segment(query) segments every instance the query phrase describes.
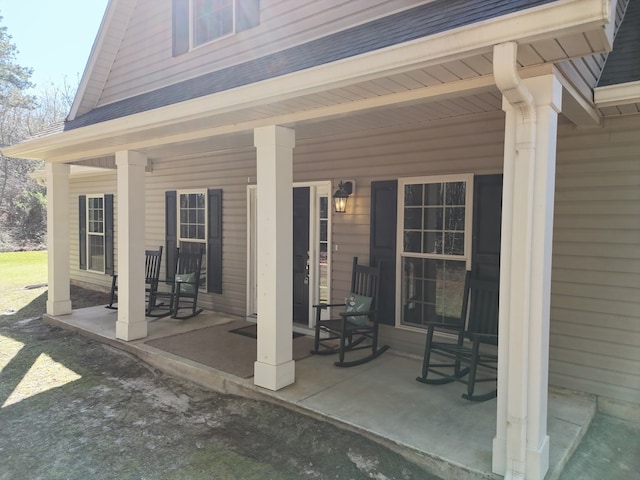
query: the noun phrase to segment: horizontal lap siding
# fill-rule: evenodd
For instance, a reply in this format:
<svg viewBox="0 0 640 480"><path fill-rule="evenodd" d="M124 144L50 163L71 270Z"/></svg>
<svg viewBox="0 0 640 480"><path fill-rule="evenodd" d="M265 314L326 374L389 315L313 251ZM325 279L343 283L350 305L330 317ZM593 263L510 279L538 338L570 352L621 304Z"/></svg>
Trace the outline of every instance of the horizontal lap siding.
<svg viewBox="0 0 640 480"><path fill-rule="evenodd" d="M587 392L618 400L640 403L640 140L637 133L640 129L640 116L607 121L601 129L561 129L558 144L554 230L550 350L550 383Z"/></svg>
<svg viewBox="0 0 640 480"><path fill-rule="evenodd" d="M223 260L222 268L223 276L222 294L200 294L199 299L203 307L236 315L246 315L246 267L247 245L246 213L247 205L247 179L256 177L255 158L255 151L252 147L190 159L153 160L153 174L147 176L147 243L153 245L164 245L165 237L165 192L171 190L222 188L223 222L223 238L222 242ZM162 273L164 279L164 267Z"/></svg>
<svg viewBox="0 0 640 480"><path fill-rule="evenodd" d="M326 1L304 0L261 0L260 24L255 27L197 48L183 55L172 57L171 0L138 0L124 37L110 71L99 105L107 104L168 85L285 49L395 11L417 5L422 0L336 0Z"/></svg>
<svg viewBox="0 0 640 480"><path fill-rule="evenodd" d="M114 172L103 175L80 177L75 177L70 180L70 197L69 201L70 223L70 279L75 283L83 285L94 285L102 289L111 288L111 275L91 272L79 269L79 214L78 199L80 195L103 194L114 194L114 265L117 265L117 207L116 176Z"/></svg>
<svg viewBox="0 0 640 480"><path fill-rule="evenodd" d="M502 112L465 118L418 124L396 128L382 129L297 141L294 153L294 181L309 181L332 180L335 189L340 180L355 180L356 193L349 201L347 215L333 214L332 297L335 302L345 297L350 286L352 256L358 256L362 262L368 263L369 254L370 206L370 189L372 181L418 176L441 175L472 172L476 174L499 173L502 169L504 122ZM385 327L382 332L383 340L394 348L416 354L422 354L424 336L408 331Z"/></svg>

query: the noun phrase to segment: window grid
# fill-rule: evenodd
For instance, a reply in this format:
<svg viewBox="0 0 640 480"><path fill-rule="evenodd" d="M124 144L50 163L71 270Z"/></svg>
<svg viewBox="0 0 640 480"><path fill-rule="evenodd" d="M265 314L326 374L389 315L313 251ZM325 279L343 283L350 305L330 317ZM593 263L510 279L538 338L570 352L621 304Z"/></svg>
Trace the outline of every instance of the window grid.
<svg viewBox="0 0 640 480"><path fill-rule="evenodd" d="M466 235L470 234L467 230L468 186L470 182L466 180L459 181L456 177L455 181L433 181L418 179L406 182L401 192L402 236L400 261L401 277L401 324L416 327L423 327L426 322L449 322L460 318L467 261Z"/></svg>
<svg viewBox="0 0 640 480"><path fill-rule="evenodd" d="M193 45L198 46L234 33L234 26L235 0L193 0L192 4L193 26Z"/></svg>
<svg viewBox="0 0 640 480"><path fill-rule="evenodd" d="M207 246L206 242L207 224L207 208L206 203L207 195L205 191L197 191L193 192L178 192L177 196L179 217L177 234L179 247L182 251L194 253L203 251L201 271L200 286L201 291L206 291L207 265Z"/></svg>
<svg viewBox="0 0 640 480"><path fill-rule="evenodd" d="M87 199L87 255L87 266L88 270L104 273L105 269L104 223L104 196L88 196Z"/></svg>

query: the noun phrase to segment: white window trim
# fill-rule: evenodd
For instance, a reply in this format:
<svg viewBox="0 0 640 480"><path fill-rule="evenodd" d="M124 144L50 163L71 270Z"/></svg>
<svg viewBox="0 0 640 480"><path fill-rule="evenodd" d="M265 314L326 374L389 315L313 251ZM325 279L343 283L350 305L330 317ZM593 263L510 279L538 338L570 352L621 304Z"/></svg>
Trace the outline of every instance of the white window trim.
<svg viewBox="0 0 640 480"><path fill-rule="evenodd" d="M177 214L176 229L176 237L178 248L182 241L190 243L203 243L206 250L207 242L207 237L209 225L208 224L208 189L176 190L176 210ZM191 194L200 194L204 196L204 215L205 227L204 238L202 239L183 238L181 235L181 221L180 217L181 213L180 200L181 195L188 195Z"/></svg>
<svg viewBox="0 0 640 480"><path fill-rule="evenodd" d="M189 0L189 46L191 51L211 44L226 38L236 35L237 11L237 4L236 0L232 0L232 31L229 33L212 39L197 45L195 43L194 7L193 2L195 0Z"/></svg>
<svg viewBox="0 0 640 480"><path fill-rule="evenodd" d="M424 333L426 329L402 324L402 300L401 296L402 274L402 263L404 239L404 187L408 184L445 183L466 181L465 212L465 232L464 255L457 255L418 253L411 252L410 257L421 258L464 261L467 271L471 266L472 244L473 233L472 229L473 223L473 196L474 174L470 173L463 174L441 175L398 178L397 220L396 267L396 283L395 290L396 300L395 327L403 330Z"/></svg>
<svg viewBox="0 0 640 480"><path fill-rule="evenodd" d="M86 194L85 222L86 228L85 227L86 245L86 271L92 273L105 274L106 268L106 257L105 234L106 225L105 210L105 198L104 194ZM90 232L90 199L94 199L98 198L102 199L102 208L103 212L102 225L102 233L96 232ZM91 268L91 248L90 237L93 236L102 238L103 252L103 257L102 270L98 270Z"/></svg>

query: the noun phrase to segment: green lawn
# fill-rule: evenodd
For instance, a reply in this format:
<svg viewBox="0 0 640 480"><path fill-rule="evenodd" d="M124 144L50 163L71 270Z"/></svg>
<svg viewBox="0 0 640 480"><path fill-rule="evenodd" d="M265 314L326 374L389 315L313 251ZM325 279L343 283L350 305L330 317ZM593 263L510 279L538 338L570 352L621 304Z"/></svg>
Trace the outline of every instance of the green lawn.
<svg viewBox="0 0 640 480"><path fill-rule="evenodd" d="M46 291L46 286L40 286L36 288L27 289L24 287L47 284L47 251L34 251L32 252L14 252L0 253L0 316L5 315L22 310L29 305Z"/></svg>

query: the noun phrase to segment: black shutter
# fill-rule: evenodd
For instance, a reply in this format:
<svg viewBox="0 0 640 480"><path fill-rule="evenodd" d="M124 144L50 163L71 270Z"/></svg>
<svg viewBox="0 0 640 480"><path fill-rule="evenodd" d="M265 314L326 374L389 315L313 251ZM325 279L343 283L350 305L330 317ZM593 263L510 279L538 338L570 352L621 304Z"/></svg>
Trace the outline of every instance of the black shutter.
<svg viewBox="0 0 640 480"><path fill-rule="evenodd" d="M175 274L177 247L177 216L176 195L176 191L167 191L165 194L165 238L166 278L166 282L172 282Z"/></svg>
<svg viewBox="0 0 640 480"><path fill-rule="evenodd" d="M256 26L259 24L260 16L260 4L259 0L236 0L236 32L240 32Z"/></svg>
<svg viewBox="0 0 640 480"><path fill-rule="evenodd" d="M207 292L222 294L222 189L208 189L208 228L207 245L208 249L207 254Z"/></svg>
<svg viewBox="0 0 640 480"><path fill-rule="evenodd" d="M173 0L173 57L186 53L189 49L189 0Z"/></svg>
<svg viewBox="0 0 640 480"><path fill-rule="evenodd" d="M371 182L370 247L370 265L380 264L381 268L378 308L378 318L380 323L391 325L395 325L395 299L396 277L396 242L397 220L397 180Z"/></svg>
<svg viewBox="0 0 640 480"><path fill-rule="evenodd" d="M114 194L104 194L104 222L105 234L104 238L105 258L105 274L114 274L114 235L113 212L113 204Z"/></svg>
<svg viewBox="0 0 640 480"><path fill-rule="evenodd" d="M86 195L80 195L79 198L79 267L82 271L87 269L87 252L86 229Z"/></svg>
<svg viewBox="0 0 640 480"><path fill-rule="evenodd" d="M500 267L501 225L503 179L501 174L483 175L474 177L474 199L472 253L472 270L476 278L482 279L495 280L499 279Z"/></svg>

